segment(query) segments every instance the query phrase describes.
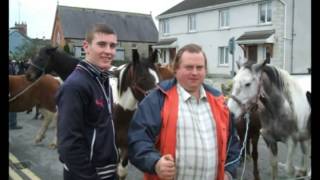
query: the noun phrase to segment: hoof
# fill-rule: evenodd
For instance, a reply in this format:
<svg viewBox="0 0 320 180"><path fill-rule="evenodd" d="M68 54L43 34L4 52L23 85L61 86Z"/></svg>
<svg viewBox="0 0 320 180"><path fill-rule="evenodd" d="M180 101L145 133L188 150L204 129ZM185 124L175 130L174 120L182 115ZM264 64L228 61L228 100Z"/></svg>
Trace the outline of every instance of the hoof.
<svg viewBox="0 0 320 180"><path fill-rule="evenodd" d="M39 136L41 137L36 137L34 140L34 144L39 144L44 138L44 136Z"/></svg>
<svg viewBox="0 0 320 180"><path fill-rule="evenodd" d="M53 149L52 150L57 148L57 145L54 143L50 143L48 146L49 149Z"/></svg>

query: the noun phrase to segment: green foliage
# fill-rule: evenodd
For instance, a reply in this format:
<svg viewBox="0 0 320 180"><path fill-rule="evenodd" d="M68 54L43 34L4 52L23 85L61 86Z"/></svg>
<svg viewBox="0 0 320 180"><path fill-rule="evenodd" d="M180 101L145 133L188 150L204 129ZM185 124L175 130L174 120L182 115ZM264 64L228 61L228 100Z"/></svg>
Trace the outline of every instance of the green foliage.
<svg viewBox="0 0 320 180"><path fill-rule="evenodd" d="M63 49L66 53L71 55L70 49L68 44L66 43L63 48Z"/></svg>

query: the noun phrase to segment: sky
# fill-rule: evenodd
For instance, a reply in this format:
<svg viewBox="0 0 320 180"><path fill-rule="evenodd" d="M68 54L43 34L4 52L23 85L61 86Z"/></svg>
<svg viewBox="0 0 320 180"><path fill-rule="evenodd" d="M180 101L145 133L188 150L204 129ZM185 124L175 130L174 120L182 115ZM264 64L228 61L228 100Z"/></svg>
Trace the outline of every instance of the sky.
<svg viewBox="0 0 320 180"><path fill-rule="evenodd" d="M32 38L41 38L50 39L52 31L54 19L57 3L60 5L89 8L111 10L117 11L132 12L140 13L149 14L151 13L157 27L158 27L158 22L155 17L165 11L184 0L9 0L9 28L14 26L15 22L22 22L27 23L27 35Z"/></svg>

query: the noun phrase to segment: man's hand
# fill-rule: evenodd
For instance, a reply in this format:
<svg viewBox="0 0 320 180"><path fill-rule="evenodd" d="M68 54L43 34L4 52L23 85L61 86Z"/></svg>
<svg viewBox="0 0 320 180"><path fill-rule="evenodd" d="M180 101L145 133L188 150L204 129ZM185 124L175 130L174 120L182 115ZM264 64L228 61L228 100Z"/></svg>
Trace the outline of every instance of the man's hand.
<svg viewBox="0 0 320 180"><path fill-rule="evenodd" d="M167 154L163 156L157 161L155 168L155 170L160 179L169 180L170 180L174 179L176 172L175 163L173 158L172 155L168 154Z"/></svg>

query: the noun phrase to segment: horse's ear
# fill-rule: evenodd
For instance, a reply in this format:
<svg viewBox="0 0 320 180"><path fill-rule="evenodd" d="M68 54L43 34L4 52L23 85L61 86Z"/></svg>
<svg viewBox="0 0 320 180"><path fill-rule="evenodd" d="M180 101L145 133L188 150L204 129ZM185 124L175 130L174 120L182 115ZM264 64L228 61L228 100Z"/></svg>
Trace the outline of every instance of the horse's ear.
<svg viewBox="0 0 320 180"><path fill-rule="evenodd" d="M133 61L132 59L133 64L138 64L139 63L139 59L140 59L138 51L133 51Z"/></svg>
<svg viewBox="0 0 320 180"><path fill-rule="evenodd" d="M252 65L252 69L256 71L255 72L261 71L260 70L267 64L268 60L266 58L262 63L258 64L256 64Z"/></svg>
<svg viewBox="0 0 320 180"><path fill-rule="evenodd" d="M247 62L247 59L245 58L243 58L239 56L238 60L236 60L236 64L239 71L240 69L243 65L246 60Z"/></svg>
<svg viewBox="0 0 320 180"><path fill-rule="evenodd" d="M150 63L155 64L153 63L157 63L156 62L158 51L156 48L152 53L152 54L149 60L150 60Z"/></svg>

